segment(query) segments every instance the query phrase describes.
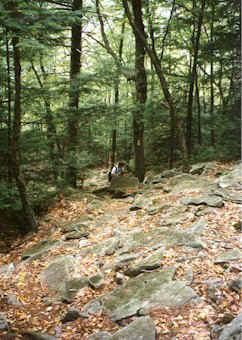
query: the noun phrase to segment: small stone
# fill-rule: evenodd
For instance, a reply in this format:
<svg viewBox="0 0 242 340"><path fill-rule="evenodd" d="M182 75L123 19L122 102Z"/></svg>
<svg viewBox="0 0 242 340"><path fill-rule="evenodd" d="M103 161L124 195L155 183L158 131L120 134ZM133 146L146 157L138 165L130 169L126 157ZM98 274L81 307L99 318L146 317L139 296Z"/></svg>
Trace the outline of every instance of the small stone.
<svg viewBox="0 0 242 340"><path fill-rule="evenodd" d="M103 287L104 282L104 278L102 274L100 273L98 273L89 278L89 283L92 288L97 289L101 287L102 285Z"/></svg>
<svg viewBox="0 0 242 340"><path fill-rule="evenodd" d="M69 309L69 310L64 316L61 320L62 323L65 323L73 321L80 317L81 317L81 315L79 311L74 309Z"/></svg>
<svg viewBox="0 0 242 340"><path fill-rule="evenodd" d="M116 275L116 276L115 280L117 284L122 284L124 281L125 276L122 274L118 272Z"/></svg>

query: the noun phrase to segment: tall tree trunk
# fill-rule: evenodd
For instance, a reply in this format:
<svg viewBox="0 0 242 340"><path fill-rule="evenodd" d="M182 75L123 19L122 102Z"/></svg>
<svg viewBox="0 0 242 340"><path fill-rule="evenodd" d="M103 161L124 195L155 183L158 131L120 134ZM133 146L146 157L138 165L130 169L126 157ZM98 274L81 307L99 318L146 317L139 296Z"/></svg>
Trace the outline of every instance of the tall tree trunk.
<svg viewBox="0 0 242 340"><path fill-rule="evenodd" d="M37 231L37 224L35 218L34 213L28 201L25 185L20 175L20 156L19 143L21 128L21 68L20 59L21 61L20 51L18 45L19 39L16 33L12 40L13 51L14 63L15 85L15 90L14 113L13 129L12 142L12 160L13 174L16 181L17 186L22 203L23 211L26 222L25 232L33 231Z"/></svg>
<svg viewBox="0 0 242 340"><path fill-rule="evenodd" d="M193 110L193 96L195 80L197 67L198 54L199 50L199 46L201 31L205 7L206 0L202 0L202 3L198 20L197 26L197 30L194 47L194 55L193 60L192 69L190 77L190 82L188 99L187 116L187 123L186 138L188 153L190 156L192 149L192 132Z"/></svg>
<svg viewBox="0 0 242 340"><path fill-rule="evenodd" d="M116 65L116 75L114 93L114 102L115 106L114 110L114 116L112 122L113 126L112 135L112 139L111 158L111 167L113 167L115 163L116 154L116 150L117 140L116 141L117 133L116 127L117 121L116 117L117 111L117 106L119 103L119 94L120 74L120 66L117 62ZM122 57L123 48L124 36L125 25L125 21L123 21L121 29L121 36L119 44L119 48L118 55L120 61Z"/></svg>
<svg viewBox="0 0 242 340"><path fill-rule="evenodd" d="M12 165L11 156L11 149L12 129L12 114L11 110L12 92L11 86L10 61L9 45L8 34L8 29L6 29L6 58L7 70L7 74L8 102L8 149L7 153L8 161L7 159L8 167L8 179L9 183L11 183L13 179Z"/></svg>
<svg viewBox="0 0 242 340"><path fill-rule="evenodd" d="M196 72L196 94L197 110L197 118L198 122L197 125L198 131L197 129L198 137L198 144L201 145L202 145L202 139L201 122L201 109L200 96L199 89L198 78L197 69Z"/></svg>
<svg viewBox="0 0 242 340"><path fill-rule="evenodd" d="M167 82L165 78L163 70L161 66L160 61L157 54L155 49L153 50L149 47L148 42L147 44L145 33L139 30L135 24L133 20L129 9L127 0L122 0L129 22L133 29L135 31L139 34L146 51L150 58L154 66L155 70L160 82L161 87L170 110L171 119L173 119L177 134L181 151L183 155L183 171L188 171L189 167L189 162L187 148L183 128L178 115L173 99L170 94Z"/></svg>
<svg viewBox="0 0 242 340"><path fill-rule="evenodd" d="M111 168L113 167L115 163L116 147L116 135L117 135L116 131L117 133L116 129L113 129L112 132L112 139L111 154L111 158L110 160L111 164Z"/></svg>
<svg viewBox="0 0 242 340"><path fill-rule="evenodd" d="M79 97L79 91L80 87L79 82L79 77L81 68L82 34L82 24L79 22L72 25L71 34L71 50L70 73L70 81L69 104L68 131L68 163L66 175L66 180L68 184L74 188L77 186L77 162L76 157L78 141L78 135L79 121L78 117ZM83 4L83 0L73 0L72 10L73 12L82 10Z"/></svg>
<svg viewBox="0 0 242 340"><path fill-rule="evenodd" d="M144 144L144 131L143 114L147 97L147 81L145 67L144 62L145 54L145 50L144 45L142 39L135 29L133 30L135 37L135 65L136 75L135 79L136 93L136 101L135 108L133 111L133 136L134 140L135 162L135 173L138 178L140 182L143 182L145 174ZM144 35L144 27L142 15L142 0L132 0L132 6L134 18L134 22L139 31Z"/></svg>
<svg viewBox="0 0 242 340"><path fill-rule="evenodd" d="M214 118L214 59L214 55L213 51L214 47L213 48L214 38L214 27L215 7L214 1L211 1L212 10L212 14L210 28L210 37L211 53L210 72L210 111L211 127L210 132L211 130L211 136L210 134L211 141L211 145L214 146L215 146L215 137Z"/></svg>

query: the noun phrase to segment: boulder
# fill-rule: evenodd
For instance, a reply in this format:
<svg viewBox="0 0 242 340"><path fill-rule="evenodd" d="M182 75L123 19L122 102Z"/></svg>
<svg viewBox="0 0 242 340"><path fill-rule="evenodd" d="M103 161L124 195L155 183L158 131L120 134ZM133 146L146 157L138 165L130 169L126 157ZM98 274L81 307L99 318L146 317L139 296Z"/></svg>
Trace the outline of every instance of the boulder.
<svg viewBox="0 0 242 340"><path fill-rule="evenodd" d="M73 308L70 308L66 313L61 320L62 323L66 323L71 322L81 317L81 315L79 311Z"/></svg>
<svg viewBox="0 0 242 340"><path fill-rule="evenodd" d="M175 272L175 268L170 267L157 272L145 273L139 275L135 278L129 280L124 284L110 293L89 302L84 308L84 313L93 314L99 313L102 309L109 315L112 320L117 321L137 314L139 310L146 308L147 309L164 305L173 307L178 306L182 306L192 299L196 297L196 293L191 288L186 286L182 281L171 281Z"/></svg>
<svg viewBox="0 0 242 340"><path fill-rule="evenodd" d="M137 318L137 319L129 324L129 325L118 331L111 337L111 340L122 340L126 339L133 340L155 340L156 338L156 332L155 325L152 319L148 316L144 316L144 317Z"/></svg>
<svg viewBox="0 0 242 340"><path fill-rule="evenodd" d="M221 263L228 262L236 260L241 260L242 258L242 252L238 249L232 249L234 250L229 250L219 255L215 260L215 264Z"/></svg>
<svg viewBox="0 0 242 340"><path fill-rule="evenodd" d="M112 340L112 337L108 332L104 331L103 332L99 332L91 335L88 337L88 340Z"/></svg>
<svg viewBox="0 0 242 340"><path fill-rule="evenodd" d="M22 255L22 260L25 260L29 258L36 259L47 253L49 250L56 246L59 242L58 240L43 240L43 241L26 250Z"/></svg>
<svg viewBox="0 0 242 340"><path fill-rule="evenodd" d="M223 176L219 177L219 178L217 181L218 185L222 188L236 188L241 189L242 187L242 162L238 164L230 171L230 172Z"/></svg>
<svg viewBox="0 0 242 340"><path fill-rule="evenodd" d="M60 290L59 295L62 301L69 303L71 303L78 292L79 291L86 286L88 286L88 278L86 277L75 277L71 279L64 282L63 286L61 286Z"/></svg>
<svg viewBox="0 0 242 340"><path fill-rule="evenodd" d="M22 332L23 337L24 335L24 339L29 340L56 340L58 339L54 336L38 332L30 331L24 331L25 332Z"/></svg>
<svg viewBox="0 0 242 340"><path fill-rule="evenodd" d="M82 236L80 237L85 237L89 235L89 229L86 223L83 223L83 221L73 221L75 222L64 224L61 228L62 233L66 233L77 232Z"/></svg>
<svg viewBox="0 0 242 340"><path fill-rule="evenodd" d="M242 313L241 313L235 318L224 328L219 337L219 340L239 340L241 339L242 331Z"/></svg>
<svg viewBox="0 0 242 340"><path fill-rule="evenodd" d="M216 207L220 208L224 206L223 200L222 198L214 195L201 195L196 197L186 198L182 199L181 202L182 203L186 205L206 205L212 207Z"/></svg>
<svg viewBox="0 0 242 340"><path fill-rule="evenodd" d="M103 286L104 284L104 275L103 277L102 273L98 273L94 275L89 278L89 284L93 289L97 289Z"/></svg>
<svg viewBox="0 0 242 340"><path fill-rule="evenodd" d="M49 264L49 266L40 273L40 277L41 283L46 285L50 292L56 293L60 293L64 286L65 286L66 282L70 280L74 271L74 257L69 255L65 256L60 256L56 258L53 262Z"/></svg>
<svg viewBox="0 0 242 340"><path fill-rule="evenodd" d="M8 322L7 317L4 313L0 313L0 330L7 330L9 329L9 325Z"/></svg>
<svg viewBox="0 0 242 340"><path fill-rule="evenodd" d="M162 258L163 254L163 248L161 251L159 248L159 250L153 253L145 258L141 260L134 261L130 263L124 273L128 276L132 276L130 277L136 276L142 272L146 270L152 270L160 267L161 265Z"/></svg>

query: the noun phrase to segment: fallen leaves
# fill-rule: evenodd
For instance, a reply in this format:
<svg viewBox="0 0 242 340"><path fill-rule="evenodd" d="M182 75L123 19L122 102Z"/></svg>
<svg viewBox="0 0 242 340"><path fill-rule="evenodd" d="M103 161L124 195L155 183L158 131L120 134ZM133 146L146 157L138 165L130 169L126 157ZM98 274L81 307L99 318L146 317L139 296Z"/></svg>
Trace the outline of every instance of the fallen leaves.
<svg viewBox="0 0 242 340"><path fill-rule="evenodd" d="M153 215L148 215L141 211L127 213L129 205L124 201L107 199L100 207L89 210L88 198L70 201L62 195L57 205L49 210L47 215L40 222L40 230L38 234L29 236L22 240L18 239L14 244L15 248L8 254L1 255L0 266L11 262L17 264L21 261L21 255L27 248L36 244L47 237L50 231L50 224L57 225L57 221L66 222L75 220L84 215L92 216L92 221L90 225L91 233L84 243L77 242L75 246L66 244L56 249L51 250L44 260L36 260L20 268L8 279L1 278L0 285L0 309L7 314L12 330L21 331L28 329L45 332L53 335L60 332L60 339L67 340L86 339L92 333L106 330L111 333L116 332L121 326L111 321L109 317L102 312L89 318L81 318L69 324L61 325L60 320L69 307L62 303L48 304L52 297L40 283L38 278L41 270L45 268L52 257L65 254L79 256L81 250L88 245L95 244L115 235L116 224L125 231L132 231L138 227L146 232L160 227L164 213ZM214 264L214 259L221 251L221 245L230 248L241 248L241 241L233 225L239 222L240 217L240 206L230 202L226 202L223 208L211 210L207 215L208 227L204 230L203 237L205 245L203 250L192 249L188 252L185 247L173 246L167 247L163 254L162 263L163 267L176 266L175 279L184 280L187 269L191 269L194 277L190 285L201 298L201 302L175 308L160 308L149 311L149 315L153 318L158 336L163 340L170 340L173 336L178 340L189 340L193 339L206 340L210 339L209 329L213 324L223 322L236 315L242 310L241 297L238 293L224 286L223 283L235 279L242 273L242 263L231 263L228 268ZM108 267L104 270L106 285L97 291L89 287L82 288L77 294L71 307L81 310L86 303L93 299L114 289L117 285L115 281L115 273L108 268L112 266L113 256L103 257L90 253L81 256L77 272L90 277L100 270L100 262L106 263ZM184 194L165 194L157 189L156 194L160 194L161 199L156 202L169 205L171 209L178 204ZM219 281L222 285L215 291L218 301L212 302L208 294L208 281ZM185 229L189 227L194 218L197 207L189 207L187 217L178 227ZM15 295L20 305L15 307L6 302L6 295ZM51 237L59 240L62 236L60 231L57 227ZM134 252L149 252L145 247L138 247ZM213 171L219 171L218 165ZM208 176L213 176L212 170Z"/></svg>

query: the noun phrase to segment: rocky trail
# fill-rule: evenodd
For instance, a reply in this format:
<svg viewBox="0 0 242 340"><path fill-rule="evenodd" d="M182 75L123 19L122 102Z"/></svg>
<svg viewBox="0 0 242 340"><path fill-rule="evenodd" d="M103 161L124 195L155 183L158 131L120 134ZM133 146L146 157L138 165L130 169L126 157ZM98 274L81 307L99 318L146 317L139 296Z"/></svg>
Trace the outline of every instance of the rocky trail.
<svg viewBox="0 0 242 340"><path fill-rule="evenodd" d="M242 340L242 239L241 235L242 167L239 163L218 163L214 162L194 165L188 175L176 169L164 171L160 174L149 174L142 186L129 174L117 178L108 186L106 170L93 170L84 186L84 190L75 190L68 196L61 196L58 203L41 217L39 233L15 240L10 252L1 254L0 263L0 339L37 339L48 340L55 339L78 340L153 340L157 339L168 340Z"/></svg>

